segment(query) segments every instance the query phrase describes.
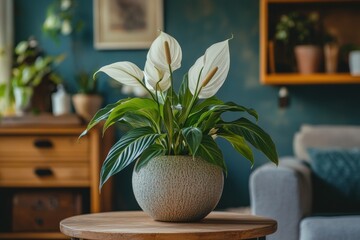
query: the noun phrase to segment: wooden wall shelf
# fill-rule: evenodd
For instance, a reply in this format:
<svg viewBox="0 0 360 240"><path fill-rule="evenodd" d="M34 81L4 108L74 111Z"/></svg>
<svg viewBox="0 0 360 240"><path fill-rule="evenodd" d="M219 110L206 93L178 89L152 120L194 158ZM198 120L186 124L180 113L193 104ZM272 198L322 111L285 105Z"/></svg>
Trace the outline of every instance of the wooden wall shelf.
<svg viewBox="0 0 360 240"><path fill-rule="evenodd" d="M360 84L360 76L353 76L347 73L331 74L322 73L305 75L294 73L279 73L277 74L266 74L263 79L263 84L280 85L284 85L284 84L288 85L305 84Z"/></svg>
<svg viewBox="0 0 360 240"><path fill-rule="evenodd" d="M280 16L285 13L289 13L295 11L318 11L324 24L324 28L332 28L337 30L339 45L354 44L360 47L360 32L354 29L356 25L355 23L360 22L360 0L261 0L260 5L260 78L262 84L273 85L296 85L319 84L360 84L360 76L352 76L342 68L339 73L330 74L322 72L306 75L295 72L286 72L278 69L279 64L279 60L273 50L274 61L270 60L269 42L274 41L274 33L276 24ZM276 44L272 49L277 48Z"/></svg>

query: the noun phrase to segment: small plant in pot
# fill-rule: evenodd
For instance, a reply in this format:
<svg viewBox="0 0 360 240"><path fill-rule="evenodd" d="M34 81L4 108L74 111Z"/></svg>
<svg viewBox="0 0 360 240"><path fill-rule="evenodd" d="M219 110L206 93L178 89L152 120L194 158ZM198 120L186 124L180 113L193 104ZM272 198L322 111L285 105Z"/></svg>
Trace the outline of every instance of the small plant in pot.
<svg viewBox="0 0 360 240"><path fill-rule="evenodd" d="M16 63L12 71L12 77L10 87L12 87L15 104L15 110L17 115L22 115L28 111L30 107L38 111L47 111L51 107L43 104L50 103L50 95L53 87L62 82L62 78L54 72L55 66L62 62L64 59L64 55L50 56L46 56L42 54L37 47L37 41L31 38L27 41L23 41L18 43L15 49L16 59Z"/></svg>
<svg viewBox="0 0 360 240"><path fill-rule="evenodd" d="M235 150L253 163L254 159L250 145L264 153L269 160L277 164L278 160L276 148L270 136L254 122L258 119L257 111L231 102L224 102L214 96L223 84L229 71L230 59L228 40L216 43L209 47L203 56L199 58L184 77L178 92L174 90L173 72L181 67L182 51L176 39L162 31L152 44L147 55L144 72L131 62L117 62L100 68L95 75L102 71L113 79L125 85L142 88L149 93L149 98L138 97L122 99L103 108L96 113L81 136L85 135L89 130L101 121L105 120L103 127L104 131L114 124L124 125L129 129L111 148L101 168L100 187L113 175L121 171L131 163L136 161L132 181L134 194L141 208L155 220L180 222L200 220L213 210L217 204L222 193L224 177L228 171L221 150L214 139L222 138L231 143ZM230 121L223 119L222 115L227 112L238 113L238 117Z"/></svg>
<svg viewBox="0 0 360 240"><path fill-rule="evenodd" d="M72 96L72 100L76 113L86 121L90 121L92 117L100 108L103 100L101 95L97 92L97 83L96 79L93 80L89 74L85 72L80 72L77 77L78 89L78 93Z"/></svg>
<svg viewBox="0 0 360 240"><path fill-rule="evenodd" d="M289 47L294 50L298 71L302 74L309 74L320 71L322 56L322 50L320 46L320 42L321 38L320 33L320 25L319 14L316 12L305 13L295 12L290 12L292 13L282 15L276 27L275 39L285 43Z"/></svg>

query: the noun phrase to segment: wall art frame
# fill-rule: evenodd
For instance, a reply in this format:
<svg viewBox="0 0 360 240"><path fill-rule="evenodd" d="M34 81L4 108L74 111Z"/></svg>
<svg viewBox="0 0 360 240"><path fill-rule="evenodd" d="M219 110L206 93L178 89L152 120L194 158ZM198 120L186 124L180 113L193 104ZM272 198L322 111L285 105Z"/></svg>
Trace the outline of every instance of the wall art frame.
<svg viewBox="0 0 360 240"><path fill-rule="evenodd" d="M94 0L93 4L94 14L94 45L95 49L103 50L120 49L145 49L149 48L154 39L158 36L160 30L164 30L163 15L163 0Z"/></svg>

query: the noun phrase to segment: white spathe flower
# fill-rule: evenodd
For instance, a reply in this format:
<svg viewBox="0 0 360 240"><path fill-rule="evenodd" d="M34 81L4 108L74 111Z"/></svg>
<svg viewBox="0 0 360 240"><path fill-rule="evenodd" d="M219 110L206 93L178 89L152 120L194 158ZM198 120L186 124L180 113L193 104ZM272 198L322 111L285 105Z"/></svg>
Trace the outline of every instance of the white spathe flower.
<svg viewBox="0 0 360 240"><path fill-rule="evenodd" d="M214 44L207 49L204 55L200 57L190 69L188 77L189 77L189 89L194 96L197 92L200 99L208 98L214 96L223 84L227 76L229 70L230 62L230 55L229 50L228 39ZM211 74L216 67L217 69L214 76L205 84L204 81L209 74Z"/></svg>
<svg viewBox="0 0 360 240"><path fill-rule="evenodd" d="M181 47L180 46L176 39L169 35L163 32L161 32L159 36L155 39L150 48L147 55L147 61L151 61L157 69L161 70L165 72L169 72L169 68L165 50L165 42L168 42L171 61L170 65L173 71L181 67L182 53Z"/></svg>
<svg viewBox="0 0 360 240"><path fill-rule="evenodd" d="M61 32L63 35L67 35L71 34L72 30L72 28L70 20L66 19L62 22L61 31Z"/></svg>
<svg viewBox="0 0 360 240"><path fill-rule="evenodd" d="M144 72L145 78L146 83L152 87L152 89L155 89L162 92L167 90L169 89L171 85L170 74L166 71L161 70L156 68L152 62L148 60L145 64Z"/></svg>
<svg viewBox="0 0 360 240"><path fill-rule="evenodd" d="M71 0L61 0L61 10L67 10L71 7L72 3L71 5Z"/></svg>
<svg viewBox="0 0 360 240"><path fill-rule="evenodd" d="M141 82L143 78L143 72L133 63L126 61L121 61L123 62L118 62L101 67L97 72L95 72L94 76L99 72L103 72L108 75L108 76L121 83L122 84L135 87L140 86L142 86Z"/></svg>

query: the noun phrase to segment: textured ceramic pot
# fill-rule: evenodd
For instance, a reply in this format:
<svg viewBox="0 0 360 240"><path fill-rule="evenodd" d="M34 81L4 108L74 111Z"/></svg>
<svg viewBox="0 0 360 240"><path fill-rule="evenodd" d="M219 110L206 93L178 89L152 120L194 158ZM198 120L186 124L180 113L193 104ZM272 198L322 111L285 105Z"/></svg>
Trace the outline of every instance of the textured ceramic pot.
<svg viewBox="0 0 360 240"><path fill-rule="evenodd" d="M154 219L159 221L180 222L187 222L200 220L209 214L216 206L222 194L224 179L222 169L219 167L209 163L198 157L194 158L190 156L160 156L153 159L145 166L141 168L137 173L134 169L132 178L133 190L137 201L142 209Z"/></svg>

